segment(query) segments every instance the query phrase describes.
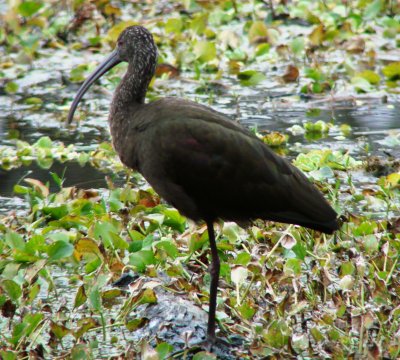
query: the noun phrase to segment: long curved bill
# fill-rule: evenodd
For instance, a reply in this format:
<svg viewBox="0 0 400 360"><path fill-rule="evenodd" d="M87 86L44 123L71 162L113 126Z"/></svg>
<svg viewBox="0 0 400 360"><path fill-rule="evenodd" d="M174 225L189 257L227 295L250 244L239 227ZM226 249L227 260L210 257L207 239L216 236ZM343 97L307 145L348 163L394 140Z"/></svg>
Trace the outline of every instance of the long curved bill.
<svg viewBox="0 0 400 360"><path fill-rule="evenodd" d="M94 82L100 78L104 74L122 61L119 58L117 50L114 50L106 59L102 61L92 74L86 79L80 88L73 101L68 114L67 121L68 125L72 122L75 111L80 101L86 92Z"/></svg>

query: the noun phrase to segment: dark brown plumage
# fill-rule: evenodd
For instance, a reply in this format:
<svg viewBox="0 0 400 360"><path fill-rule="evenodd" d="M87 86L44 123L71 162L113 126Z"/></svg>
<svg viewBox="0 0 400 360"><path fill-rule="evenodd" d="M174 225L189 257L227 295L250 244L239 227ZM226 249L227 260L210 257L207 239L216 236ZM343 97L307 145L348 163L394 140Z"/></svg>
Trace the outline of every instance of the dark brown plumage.
<svg viewBox="0 0 400 360"><path fill-rule="evenodd" d="M68 122L72 121L78 103L91 84L120 62L125 61L129 63L127 72L116 89L110 110L109 121L114 147L125 165L139 171L159 194L186 216L196 221L203 220L207 223L212 256L208 341L215 342L215 314L219 269L219 260L214 236L213 223L218 218L234 221L246 221L258 218L300 225L330 234L338 229L337 215L322 195L296 167L277 155L249 131L217 111L194 102L176 98L165 98L148 104L144 103L147 88L155 70L157 59L157 50L151 34L140 25L126 28L120 35L116 49L95 71L84 83L73 101L68 117Z"/></svg>

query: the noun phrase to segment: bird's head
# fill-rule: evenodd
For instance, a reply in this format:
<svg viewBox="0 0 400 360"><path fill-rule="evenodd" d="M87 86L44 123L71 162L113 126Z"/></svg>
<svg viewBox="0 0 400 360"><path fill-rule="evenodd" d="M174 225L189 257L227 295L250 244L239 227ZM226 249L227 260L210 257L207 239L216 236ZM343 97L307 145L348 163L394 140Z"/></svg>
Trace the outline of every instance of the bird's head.
<svg viewBox="0 0 400 360"><path fill-rule="evenodd" d="M91 85L103 75L118 64L122 62L128 62L135 72L151 78L154 73L157 60L157 48L150 32L145 28L141 26L131 26L123 30L118 38L116 47L112 53L105 59L99 65L94 71L84 82L75 97L71 106L67 119L68 125L72 122L75 111L80 101Z"/></svg>
<svg viewBox="0 0 400 360"><path fill-rule="evenodd" d="M156 62L157 56L157 49L151 34L147 29L141 26L132 26L125 29L118 37L116 51L120 60L126 62L133 63L141 68L147 64Z"/></svg>

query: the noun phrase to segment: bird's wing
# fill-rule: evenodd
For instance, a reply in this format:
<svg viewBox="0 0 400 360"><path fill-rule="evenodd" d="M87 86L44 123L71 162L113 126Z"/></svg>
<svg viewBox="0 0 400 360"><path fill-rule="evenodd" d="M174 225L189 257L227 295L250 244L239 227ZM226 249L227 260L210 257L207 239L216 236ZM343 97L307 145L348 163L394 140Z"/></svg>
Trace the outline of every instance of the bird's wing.
<svg viewBox="0 0 400 360"><path fill-rule="evenodd" d="M319 192L298 169L293 166L286 160L278 156L258 139L239 125L235 124L215 112L186 112L181 109L175 113L164 114L147 129L146 143L141 146L143 150L141 171L159 194L192 219L218 217L229 220L246 220L252 218L262 218L310 226L314 223L322 224L336 218L336 214Z"/></svg>

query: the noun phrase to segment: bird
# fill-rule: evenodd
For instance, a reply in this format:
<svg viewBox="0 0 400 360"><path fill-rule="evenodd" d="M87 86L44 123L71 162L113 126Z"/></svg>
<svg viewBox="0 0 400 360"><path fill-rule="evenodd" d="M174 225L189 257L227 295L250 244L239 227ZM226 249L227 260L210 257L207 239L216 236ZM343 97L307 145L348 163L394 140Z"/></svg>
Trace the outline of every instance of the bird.
<svg viewBox="0 0 400 360"><path fill-rule="evenodd" d="M206 342L211 345L216 343L216 307L220 265L213 223L220 220L243 223L258 219L298 225L330 234L339 229L338 215L322 194L301 171L284 158L279 156L252 132L224 114L199 103L176 97L166 97L147 103L145 99L149 84L155 73L158 57L157 47L151 34L144 26L136 25L125 28L118 37L115 48L83 83L73 99L67 118L68 125L72 122L78 104L91 85L104 74L121 62L128 62L127 71L116 88L111 102L108 120L113 146L123 164L139 172L162 198L184 215L196 222L202 221L206 224L211 251L209 307Z"/></svg>

